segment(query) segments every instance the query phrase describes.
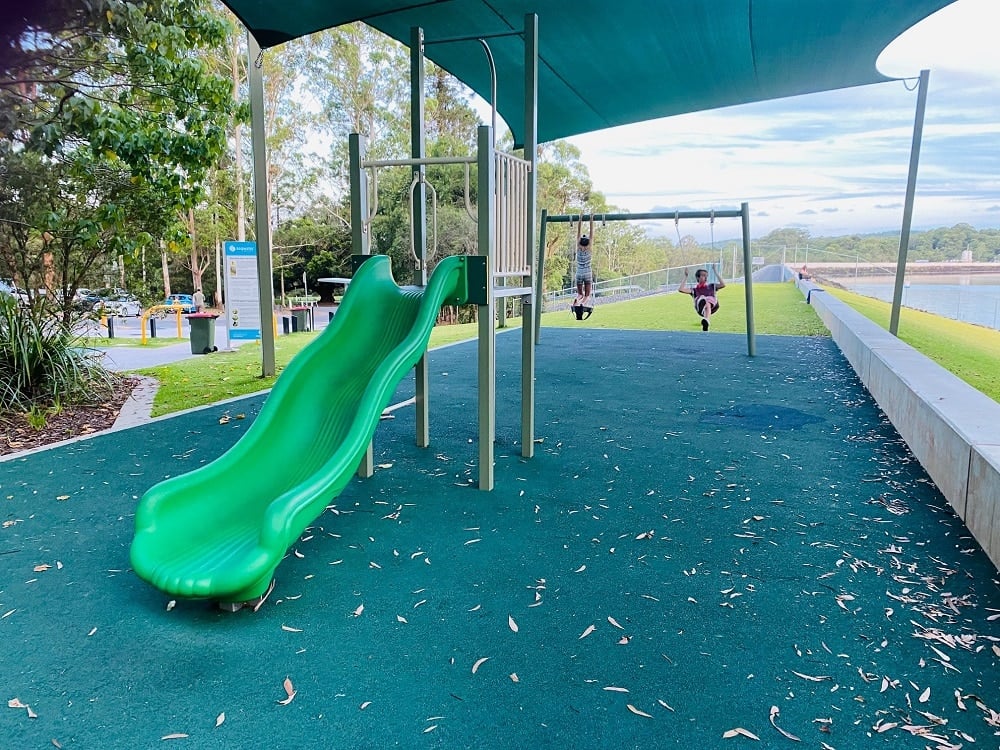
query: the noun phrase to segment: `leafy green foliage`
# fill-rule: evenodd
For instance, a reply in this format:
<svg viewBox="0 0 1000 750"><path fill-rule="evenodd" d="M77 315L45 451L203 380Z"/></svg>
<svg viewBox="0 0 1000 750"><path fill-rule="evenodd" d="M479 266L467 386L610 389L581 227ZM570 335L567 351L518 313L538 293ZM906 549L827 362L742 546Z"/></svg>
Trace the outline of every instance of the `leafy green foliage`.
<svg viewBox="0 0 1000 750"><path fill-rule="evenodd" d="M28 410L60 404L98 403L106 399L113 390L116 377L104 369L97 354L80 346L80 342L70 326L54 315L41 302L25 307L19 306L13 298L0 295L0 411Z"/></svg>
<svg viewBox="0 0 1000 750"><path fill-rule="evenodd" d="M156 239L184 242L178 214L200 201L204 176L226 149L225 128L232 114L231 83L212 73L198 51L223 42L227 24L208 8L207 0L97 0L84 4L45 0L54 12L29 14L18 33L11 34L9 53L1 57L0 108L6 115L1 126L8 137L0 141L0 171L12 177L0 190L0 247L11 248L9 257L0 256L0 273L17 276L25 287L54 286L66 300L85 281L129 264Z"/></svg>

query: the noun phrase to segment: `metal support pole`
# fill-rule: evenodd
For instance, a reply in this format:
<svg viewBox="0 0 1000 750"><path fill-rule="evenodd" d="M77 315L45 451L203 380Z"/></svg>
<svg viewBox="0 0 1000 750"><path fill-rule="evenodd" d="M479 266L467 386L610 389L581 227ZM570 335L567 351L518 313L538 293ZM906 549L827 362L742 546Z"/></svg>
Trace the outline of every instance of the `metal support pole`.
<svg viewBox="0 0 1000 750"><path fill-rule="evenodd" d="M495 163L492 141L492 130L487 126L480 126L477 131L478 175L478 255L486 256L487 292L486 304L478 306L478 397L479 489L489 491L494 488L495 394L495 327L494 267Z"/></svg>
<svg viewBox="0 0 1000 750"><path fill-rule="evenodd" d="M251 138L252 142L255 227L257 249L257 262L262 364L262 377L272 377L276 374L275 355L275 338L272 327L267 323L273 319L273 280L271 249L271 235L267 183L266 136L262 64L262 53L256 39L248 33L248 77L251 118Z"/></svg>
<svg viewBox="0 0 1000 750"><path fill-rule="evenodd" d="M356 255L371 255L370 234L368 222L369 214L367 179L366 173L361 166L366 156L367 145L365 136L352 132L349 136L349 166L350 176L352 253ZM373 445L370 441L357 469L358 476L362 478L372 477L374 470L374 456Z"/></svg>
<svg viewBox="0 0 1000 750"><path fill-rule="evenodd" d="M535 344L537 345L540 334L540 318L542 310L542 302L544 291L544 281L545 247L547 228L547 209L542 209L539 225L538 254L538 260L537 277L535 291L536 304L535 323Z"/></svg>
<svg viewBox="0 0 1000 750"><path fill-rule="evenodd" d="M917 174L930 70L925 69L920 71L914 126L912 139L908 178L904 202L904 207L896 271L894 292L890 318L889 333L897 335L904 283L909 239L911 226Z"/></svg>
<svg viewBox="0 0 1000 750"><path fill-rule="evenodd" d="M755 356L755 328L752 283L752 262L750 242L749 211L749 204L745 202L741 204L743 252L747 335L747 342L748 356Z"/></svg>
<svg viewBox="0 0 1000 750"><path fill-rule="evenodd" d="M525 246L532 290L522 298L522 319L521 456L530 459L534 454L535 408L535 320L540 312L540 306L536 307L533 299L535 288L540 288L540 281L534 271L534 261L536 230L535 218L537 195L537 102L538 80L538 15L528 13L525 17L524 35L525 47L525 111L524 158L531 163L526 189Z"/></svg>
<svg viewBox="0 0 1000 750"><path fill-rule="evenodd" d="M411 158L422 159L426 156L425 120L423 29L412 26L410 43L411 133ZM427 283L427 239L425 166L421 164L411 167L411 178L417 180L412 193L412 227L414 248L418 257L417 267L414 272L413 283L425 287ZM428 359L425 352L415 366L416 446L423 448L429 446L429 380Z"/></svg>
<svg viewBox="0 0 1000 750"><path fill-rule="evenodd" d="M369 224L368 226L369 208L367 174L361 166L366 157L367 147L367 138L363 135L352 132L349 136L349 146L351 217L352 253L356 255L367 255L371 253Z"/></svg>

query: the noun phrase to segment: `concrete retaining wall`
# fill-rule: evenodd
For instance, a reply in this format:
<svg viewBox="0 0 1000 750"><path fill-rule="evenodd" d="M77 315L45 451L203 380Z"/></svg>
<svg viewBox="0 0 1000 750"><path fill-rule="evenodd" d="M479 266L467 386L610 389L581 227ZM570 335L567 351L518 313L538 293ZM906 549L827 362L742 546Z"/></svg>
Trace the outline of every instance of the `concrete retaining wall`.
<svg viewBox="0 0 1000 750"><path fill-rule="evenodd" d="M913 453L996 566L1000 569L1000 404L975 389L810 281L799 280L798 285L830 331L833 338L869 392L906 442Z"/></svg>

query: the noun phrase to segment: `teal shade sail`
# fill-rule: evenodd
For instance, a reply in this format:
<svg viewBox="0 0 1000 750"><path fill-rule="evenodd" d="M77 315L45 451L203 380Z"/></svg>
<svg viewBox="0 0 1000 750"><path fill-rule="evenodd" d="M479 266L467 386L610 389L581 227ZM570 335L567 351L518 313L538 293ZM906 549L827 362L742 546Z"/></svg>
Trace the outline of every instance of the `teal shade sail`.
<svg viewBox="0 0 1000 750"><path fill-rule="evenodd" d="M886 81L874 65L879 54L898 34L954 0L551 0L432 0L425 2L393 2L389 0L223 0L264 48L348 22L362 21L408 45L411 26L423 27L427 42L473 37L486 37L496 62L498 82L498 110L520 143L524 117L524 46L520 35L526 14L535 13L539 20L539 80L538 117L540 142L677 114ZM427 44L426 56L489 100L490 69L480 44L474 40Z"/></svg>

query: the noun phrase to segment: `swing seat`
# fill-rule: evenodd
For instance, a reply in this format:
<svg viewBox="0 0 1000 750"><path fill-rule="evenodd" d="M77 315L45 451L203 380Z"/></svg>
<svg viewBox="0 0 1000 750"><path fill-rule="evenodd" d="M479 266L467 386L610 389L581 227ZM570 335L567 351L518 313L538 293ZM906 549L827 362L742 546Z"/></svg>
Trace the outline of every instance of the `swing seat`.
<svg viewBox="0 0 1000 750"><path fill-rule="evenodd" d="M577 320L580 321L585 320L590 317L593 311L593 307L591 307L580 305L571 305L571 310L575 315Z"/></svg>

